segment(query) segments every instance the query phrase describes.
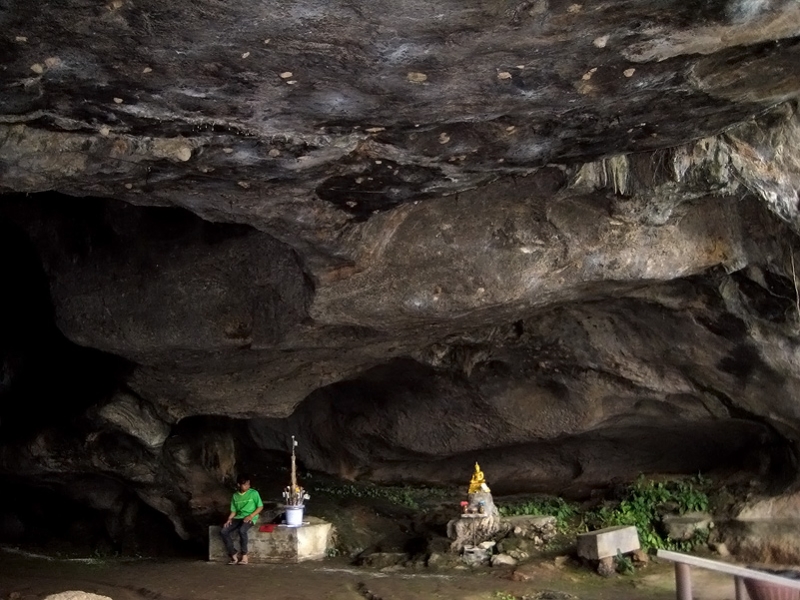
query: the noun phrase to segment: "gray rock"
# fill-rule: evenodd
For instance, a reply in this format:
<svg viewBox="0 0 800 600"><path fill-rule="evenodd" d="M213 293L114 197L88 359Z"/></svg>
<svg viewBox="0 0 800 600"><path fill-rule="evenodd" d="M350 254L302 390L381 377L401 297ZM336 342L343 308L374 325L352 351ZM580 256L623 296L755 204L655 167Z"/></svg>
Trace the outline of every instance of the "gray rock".
<svg viewBox="0 0 800 600"><path fill-rule="evenodd" d="M493 567L504 566L514 566L518 564L518 560L511 556L507 554L496 554L491 557L491 564Z"/></svg>
<svg viewBox="0 0 800 600"><path fill-rule="evenodd" d="M433 569L446 569L454 567L462 562L459 555L448 553L442 553L434 552L429 555L426 564L427 567Z"/></svg>
<svg viewBox="0 0 800 600"><path fill-rule="evenodd" d="M616 574L616 565L614 557L607 557L599 560L598 563L597 570L598 574L604 577L610 577Z"/></svg>
<svg viewBox="0 0 800 600"><path fill-rule="evenodd" d="M555 536L557 532L556 525L556 518L551 516L515 516L502 518L501 527L507 531L509 536L533 540L538 545L544 544Z"/></svg>
<svg viewBox="0 0 800 600"><path fill-rule="evenodd" d="M719 544L723 545L738 561L759 564L778 564L789 565L800 564L800 521L790 521L783 519L777 520L731 520L718 523Z"/></svg>
<svg viewBox="0 0 800 600"><path fill-rule="evenodd" d="M669 538L676 541L682 541L691 539L697 531L706 531L714 526L712 516L706 513L687 513L681 516L673 515L666 515L662 517L662 521L667 532Z"/></svg>
<svg viewBox="0 0 800 600"><path fill-rule="evenodd" d="M473 567L481 566L489 564L492 556L492 552L491 548L481 548L477 546L465 546L462 551L461 558L462 562L468 566Z"/></svg>

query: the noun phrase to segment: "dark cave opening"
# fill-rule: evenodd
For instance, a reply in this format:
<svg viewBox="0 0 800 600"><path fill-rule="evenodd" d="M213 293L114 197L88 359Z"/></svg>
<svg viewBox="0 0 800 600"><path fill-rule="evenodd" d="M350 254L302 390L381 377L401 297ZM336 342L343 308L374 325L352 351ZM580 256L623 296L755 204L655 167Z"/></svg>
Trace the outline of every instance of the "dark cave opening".
<svg viewBox="0 0 800 600"><path fill-rule="evenodd" d="M195 542L179 540L166 516L144 503L121 483L101 476L67 474L63 479L56 476L36 477L24 474L0 475L0 485L6 492L0 498L0 545L21 548L28 552L41 552L66 558L91 556L95 558L148 556L175 557L202 556L203 548Z"/></svg>
<svg viewBox="0 0 800 600"><path fill-rule="evenodd" d="M0 213L0 268L5 284L0 297L0 359L2 367L0 382L0 441L28 436L43 428L69 420L82 414L86 409L111 393L129 367L124 360L92 349L79 346L66 339L55 324L47 277L40 258L27 235Z"/></svg>

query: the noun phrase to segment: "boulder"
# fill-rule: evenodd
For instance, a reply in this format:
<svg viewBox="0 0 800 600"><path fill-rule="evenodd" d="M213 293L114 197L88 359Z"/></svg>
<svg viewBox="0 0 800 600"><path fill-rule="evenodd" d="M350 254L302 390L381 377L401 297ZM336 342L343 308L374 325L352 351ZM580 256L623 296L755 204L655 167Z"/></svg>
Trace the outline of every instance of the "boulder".
<svg viewBox="0 0 800 600"><path fill-rule="evenodd" d="M536 545L541 546L554 538L557 533L556 518L552 516L526 516L520 516L504 517L501 521L501 529L507 531L509 537L523 538L534 541Z"/></svg>
<svg viewBox="0 0 800 600"><path fill-rule="evenodd" d="M782 520L736 520L722 521L718 523L720 540L721 545L740 561L761 564L795 565L800 563L800 521Z"/></svg>
<svg viewBox="0 0 800 600"><path fill-rule="evenodd" d="M489 565L492 555L492 547L482 548L477 546L467 545L462 549L461 559L464 564L471 567Z"/></svg>
<svg viewBox="0 0 800 600"><path fill-rule="evenodd" d="M510 555L501 553L491 556L491 566L495 567L502 566L513 566L517 565L518 561Z"/></svg>
<svg viewBox="0 0 800 600"><path fill-rule="evenodd" d="M712 516L706 513L687 513L683 515L663 515L662 522L670 539L677 541L682 541L689 540L699 531L707 531L714 526Z"/></svg>

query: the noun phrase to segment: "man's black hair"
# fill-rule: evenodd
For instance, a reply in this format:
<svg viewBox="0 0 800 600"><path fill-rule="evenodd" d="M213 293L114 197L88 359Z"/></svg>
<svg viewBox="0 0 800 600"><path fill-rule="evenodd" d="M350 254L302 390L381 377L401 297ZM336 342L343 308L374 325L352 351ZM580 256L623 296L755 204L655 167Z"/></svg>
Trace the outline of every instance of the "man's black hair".
<svg viewBox="0 0 800 600"><path fill-rule="evenodd" d="M237 476L236 482L240 485L250 481L250 476L247 474L242 473Z"/></svg>

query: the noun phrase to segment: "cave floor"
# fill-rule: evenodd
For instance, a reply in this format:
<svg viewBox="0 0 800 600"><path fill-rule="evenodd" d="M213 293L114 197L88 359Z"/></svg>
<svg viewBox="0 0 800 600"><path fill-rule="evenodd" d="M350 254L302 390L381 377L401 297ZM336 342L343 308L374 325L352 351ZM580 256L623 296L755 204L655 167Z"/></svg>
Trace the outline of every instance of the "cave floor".
<svg viewBox="0 0 800 600"><path fill-rule="evenodd" d="M38 600L49 594L70 590L80 590L108 596L116 600L190 600L223 600L246 597L259 597L274 600L419 600L425 599L502 600L514 598L555 598L559 595L538 595L544 591L556 591L569 594L580 600L665 600L675 598L672 569L669 564L650 564L633 575L603 579L583 569L554 567L551 563L528 564L520 568L531 578L525 582L509 580L510 572L493 569L470 571L418 572L406 571L387 573L353 568L344 560L330 559L323 562L294 565L265 565L231 566L185 559L123 561L114 559L85 562L47 560L3 553L0 559L0 598L15 598L19 600ZM735 597L731 577L695 569L693 576L695 600L726 600Z"/></svg>

